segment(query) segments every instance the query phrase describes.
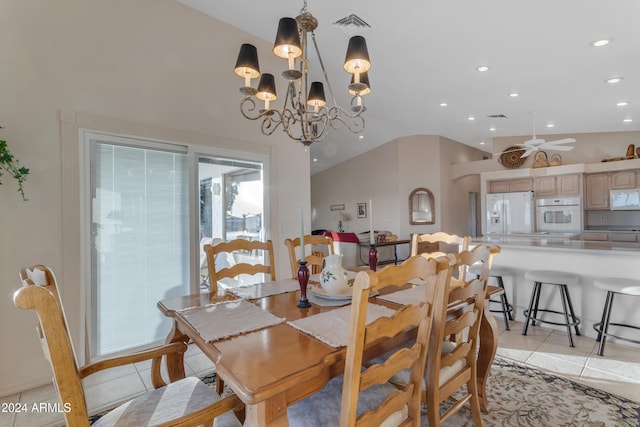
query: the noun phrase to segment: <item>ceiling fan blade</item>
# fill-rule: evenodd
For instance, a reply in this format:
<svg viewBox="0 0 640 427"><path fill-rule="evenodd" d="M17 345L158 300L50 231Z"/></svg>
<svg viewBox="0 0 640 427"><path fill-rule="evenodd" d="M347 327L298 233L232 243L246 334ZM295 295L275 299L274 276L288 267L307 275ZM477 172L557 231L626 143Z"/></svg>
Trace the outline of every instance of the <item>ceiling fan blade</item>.
<svg viewBox="0 0 640 427"><path fill-rule="evenodd" d="M525 152L519 157L524 158L528 156L532 153L539 150L538 149L537 147L532 147L525 151Z"/></svg>
<svg viewBox="0 0 640 427"><path fill-rule="evenodd" d="M575 147L571 146L557 146L551 145L553 146L549 146L541 147L548 150L563 151L569 151L573 149Z"/></svg>
<svg viewBox="0 0 640 427"><path fill-rule="evenodd" d="M561 144L572 143L576 141L575 139L571 138L564 138L566 139L561 139L547 142L545 145L556 145Z"/></svg>

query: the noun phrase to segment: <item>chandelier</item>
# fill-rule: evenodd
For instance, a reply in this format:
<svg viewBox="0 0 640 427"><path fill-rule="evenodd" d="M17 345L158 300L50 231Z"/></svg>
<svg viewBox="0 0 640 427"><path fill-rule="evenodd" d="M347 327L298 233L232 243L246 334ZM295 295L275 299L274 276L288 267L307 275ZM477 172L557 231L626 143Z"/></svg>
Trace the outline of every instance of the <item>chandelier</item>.
<svg viewBox="0 0 640 427"><path fill-rule="evenodd" d="M287 82L287 88L282 108L276 110L270 103L277 100L275 77L268 73L260 74L257 51L256 47L250 44L242 44L234 70L237 75L244 78L245 84L239 89L244 96L240 104L240 109L243 116L250 120L261 120L261 130L264 135L271 135L280 127L290 138L303 144L306 150L314 142L323 140L330 129L342 125L354 133L360 133L365 127L363 114L366 109L362 97L371 91L367 74L370 64L365 38L361 36L353 36L349 41L344 66L345 71L351 74L351 80L347 90L351 96L350 111L337 105L319 50L314 31L318 25L317 19L307 11L307 0L296 19L287 17L280 19L273 49L275 55L288 61L288 68L281 73ZM333 105L327 105L323 83L318 81L309 83L308 36L309 34ZM251 80L261 77L256 90L251 85ZM264 102L264 108L258 110L254 98Z"/></svg>

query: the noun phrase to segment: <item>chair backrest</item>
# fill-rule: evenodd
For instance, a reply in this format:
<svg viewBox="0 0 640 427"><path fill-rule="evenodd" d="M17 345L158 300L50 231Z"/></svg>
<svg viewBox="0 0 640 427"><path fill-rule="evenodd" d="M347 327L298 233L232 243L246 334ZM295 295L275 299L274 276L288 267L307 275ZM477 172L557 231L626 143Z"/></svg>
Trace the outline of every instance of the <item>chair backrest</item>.
<svg viewBox="0 0 640 427"><path fill-rule="evenodd" d="M445 293L449 308L438 316L434 316L432 331L427 359L425 399L428 407L429 425L438 426L463 406L466 402L470 402L475 423L481 425L480 410L478 396L476 364L479 330L483 314L488 275L493 256L499 252L499 248L482 245L455 255L457 263L453 268L465 268L481 261L483 265L479 278L473 278L467 281L452 279ZM458 403L454 403L441 417L440 412L440 403L466 384L467 388L466 393L456 399Z"/></svg>
<svg viewBox="0 0 640 427"><path fill-rule="evenodd" d="M39 321L37 328L45 356L50 363L53 373L55 385L62 403L71 410L64 413L67 426L89 426L85 396L79 371L64 312L58 291L56 280L51 270L45 266L37 265L29 268L23 268L20 273L23 286L15 292L13 298L15 306L22 309L30 309L36 311Z"/></svg>
<svg viewBox="0 0 640 427"><path fill-rule="evenodd" d="M222 242L215 245L205 245L204 249L207 255L207 259L209 275L210 295L214 295L218 293L218 282L225 278L235 278L241 274L252 275L260 273L265 273L270 275L270 280L276 280L276 269L274 260L273 245L271 239L265 242L257 241L251 241L244 239L236 239L228 242ZM233 266L216 269L216 255L224 253L231 255L240 252L248 256L253 255L257 255L258 251L265 251L263 256L268 259L268 264L243 262L244 260L240 257Z"/></svg>
<svg viewBox="0 0 640 427"><path fill-rule="evenodd" d="M305 245L312 245L312 251L305 251L305 261L307 262L307 266L312 274L321 272L322 264L325 254L331 255L334 254L333 240L331 237L322 235L304 235L304 241ZM296 254L296 248L300 253L300 237L293 239L285 239L284 243L288 250L291 269L292 278L297 278L297 274L300 256ZM322 251L318 250L318 246L322 246Z"/></svg>
<svg viewBox="0 0 640 427"><path fill-rule="evenodd" d="M430 234L412 234L411 251L411 257L422 253L435 252L460 252L468 250L471 240L471 236L460 236L443 232L438 232ZM458 269L457 279L462 280L466 280L466 270L462 269ZM452 246L456 246L456 250L452 250ZM442 245L448 245L445 247Z"/></svg>
<svg viewBox="0 0 640 427"><path fill-rule="evenodd" d="M413 257L399 266L389 266L379 271L361 271L356 275L353 293L349 331L349 339L346 353L344 379L341 407L341 426L370 425L381 425L383 421L406 408L407 412L406 425L420 426L420 406L422 385L427 351L433 315L437 306L444 307L444 291L451 276L451 267L447 259L427 259L423 257ZM391 286L400 287L415 279L425 280L430 286L424 286L425 292L424 300L399 308L389 317L381 317L367 325L366 323L369 295L376 290ZM397 347L383 364L374 364L364 369L363 362L365 349L373 342L382 339L392 339L410 328L417 328L417 339L413 345ZM409 370L409 383L399 388L381 402L378 407L357 416L358 397L360 392L378 384L386 383L395 375L404 370Z"/></svg>

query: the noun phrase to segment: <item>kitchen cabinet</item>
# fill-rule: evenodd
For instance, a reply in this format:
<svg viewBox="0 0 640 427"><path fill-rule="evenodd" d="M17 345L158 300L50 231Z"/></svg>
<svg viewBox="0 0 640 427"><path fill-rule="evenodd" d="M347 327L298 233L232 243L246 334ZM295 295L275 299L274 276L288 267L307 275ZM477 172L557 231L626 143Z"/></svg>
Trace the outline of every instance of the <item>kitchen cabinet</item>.
<svg viewBox="0 0 640 427"><path fill-rule="evenodd" d="M537 197L550 197L562 195L562 196L571 195L580 195L580 176L577 174L568 174L570 175L547 176L534 178L534 190Z"/></svg>
<svg viewBox="0 0 640 427"><path fill-rule="evenodd" d="M586 231L582 233L581 239L587 241L599 241L622 242L629 242L633 243L637 242L638 238L638 233L632 232L612 232L608 233L606 232L592 231L590 232Z"/></svg>
<svg viewBox="0 0 640 427"><path fill-rule="evenodd" d="M632 189L636 188L636 174L635 170L624 170L626 171L611 172L609 177L609 181L610 189Z"/></svg>
<svg viewBox="0 0 640 427"><path fill-rule="evenodd" d="M609 210L609 173L597 173L595 174L590 174L585 176L585 199L584 206L585 210Z"/></svg>
<svg viewBox="0 0 640 427"><path fill-rule="evenodd" d="M609 240L613 242L636 242L637 240L637 234L617 233L609 233Z"/></svg>
<svg viewBox="0 0 640 427"><path fill-rule="evenodd" d="M608 233L598 232L584 232L582 235L582 240L589 241L607 241L608 239Z"/></svg>
<svg viewBox="0 0 640 427"><path fill-rule="evenodd" d="M489 193L503 193L514 192L529 191L533 190L533 180L530 178L522 178L524 179L502 180L497 180L489 181Z"/></svg>

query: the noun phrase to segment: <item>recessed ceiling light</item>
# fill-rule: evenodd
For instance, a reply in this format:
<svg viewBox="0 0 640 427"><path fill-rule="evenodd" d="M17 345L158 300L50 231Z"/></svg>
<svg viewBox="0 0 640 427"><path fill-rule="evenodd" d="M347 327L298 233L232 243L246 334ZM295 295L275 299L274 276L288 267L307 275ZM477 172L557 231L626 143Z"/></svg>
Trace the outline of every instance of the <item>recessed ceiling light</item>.
<svg viewBox="0 0 640 427"><path fill-rule="evenodd" d="M359 139L364 139L364 135L359 135Z"/></svg>
<svg viewBox="0 0 640 427"><path fill-rule="evenodd" d="M475 117L471 116L469 117L468 118L469 121L474 121L475 119Z"/></svg>
<svg viewBox="0 0 640 427"><path fill-rule="evenodd" d="M317 158L313 158L313 162L317 162L319 160Z"/></svg>
<svg viewBox="0 0 640 427"><path fill-rule="evenodd" d="M521 95L517 92L512 92L508 94L511 97L517 97Z"/></svg>
<svg viewBox="0 0 640 427"><path fill-rule="evenodd" d="M488 129L493 132L497 130L496 129L495 127L492 127Z"/></svg>
<svg viewBox="0 0 640 427"><path fill-rule="evenodd" d="M545 126L548 128L552 128L555 127L555 124L551 123L549 123Z"/></svg>
<svg viewBox="0 0 640 427"><path fill-rule="evenodd" d="M614 84L618 83L624 79L621 77L611 77L613 78L606 79L605 82L612 84Z"/></svg>
<svg viewBox="0 0 640 427"><path fill-rule="evenodd" d="M482 141L481 140L480 145L485 145L485 143L486 142Z"/></svg>
<svg viewBox="0 0 640 427"><path fill-rule="evenodd" d="M633 122L633 119L629 118L627 118L622 121L626 123Z"/></svg>
<svg viewBox="0 0 640 427"><path fill-rule="evenodd" d="M603 47L611 43L614 40L611 38L609 39L602 39L596 40L590 43L591 46L594 47Z"/></svg>
<svg viewBox="0 0 640 427"><path fill-rule="evenodd" d="M621 101L623 102L618 102L616 105L620 107L623 106L628 106L630 103L626 101Z"/></svg>
<svg viewBox="0 0 640 427"><path fill-rule="evenodd" d="M476 67L476 69L479 72L485 72L489 70L490 68L490 67L486 65L483 65Z"/></svg>
<svg viewBox="0 0 640 427"><path fill-rule="evenodd" d="M439 105L442 107L446 107L448 104L445 102L441 102Z"/></svg>

